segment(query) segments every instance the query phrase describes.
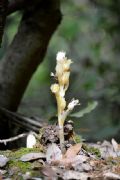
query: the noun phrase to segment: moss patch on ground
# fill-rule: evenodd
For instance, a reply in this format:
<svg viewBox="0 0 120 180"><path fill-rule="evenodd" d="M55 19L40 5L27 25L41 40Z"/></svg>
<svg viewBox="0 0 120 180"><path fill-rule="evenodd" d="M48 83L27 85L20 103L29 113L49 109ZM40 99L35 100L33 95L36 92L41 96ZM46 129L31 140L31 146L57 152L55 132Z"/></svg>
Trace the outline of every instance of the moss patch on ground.
<svg viewBox="0 0 120 180"><path fill-rule="evenodd" d="M84 150L95 155L96 155L96 157L100 158L101 157L101 153L99 149L88 145L87 144L83 144L83 146L82 146Z"/></svg>
<svg viewBox="0 0 120 180"><path fill-rule="evenodd" d="M13 150L15 151L11 150L13 151L8 150L4 151L0 151L0 155L1 154L11 159L12 158L16 159L19 158L23 155L24 155L28 153L35 152L43 152L43 151L42 147L41 149L39 148L21 148L18 150Z"/></svg>
<svg viewBox="0 0 120 180"><path fill-rule="evenodd" d="M31 167L31 163L29 162L24 162L17 160L16 161L12 160L8 162L8 168L12 171L13 170L14 171L15 169L16 173L20 172L24 173L28 171L31 171L29 170L33 167Z"/></svg>
<svg viewBox="0 0 120 180"><path fill-rule="evenodd" d="M43 149L37 148L20 148L19 150L13 151L8 150L4 151L0 151L0 155L1 154L9 158L9 161L6 166L6 169L12 172L13 172L14 176L15 174L17 175L19 173L24 173L28 171L31 171L33 167L31 162L23 162L19 160L20 157L26 154L33 152L35 153L36 152L43 152Z"/></svg>

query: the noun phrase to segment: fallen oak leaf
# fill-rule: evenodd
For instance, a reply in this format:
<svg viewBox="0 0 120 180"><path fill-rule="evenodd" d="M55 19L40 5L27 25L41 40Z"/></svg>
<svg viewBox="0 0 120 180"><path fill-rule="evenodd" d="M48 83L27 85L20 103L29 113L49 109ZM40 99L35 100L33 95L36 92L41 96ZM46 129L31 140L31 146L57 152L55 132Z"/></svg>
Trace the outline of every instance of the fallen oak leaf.
<svg viewBox="0 0 120 180"><path fill-rule="evenodd" d="M47 166L42 167L41 171L43 175L49 177L51 179L57 176L56 172L52 169L52 167L45 165Z"/></svg>
<svg viewBox="0 0 120 180"><path fill-rule="evenodd" d="M79 162L83 161L82 162L87 160L88 159L84 157L83 160L81 155L77 155L79 152L82 146L82 143L77 143L79 144L75 144L75 145L70 147L66 152L64 156L63 154L63 157L60 159L52 161L52 164L66 167L68 168L69 166L69 168L73 167L73 163L75 165L79 160Z"/></svg>
<svg viewBox="0 0 120 180"><path fill-rule="evenodd" d="M81 149L82 145L82 143L77 143L79 144L76 144L72 146L68 149L63 157L64 158L73 158L78 154Z"/></svg>

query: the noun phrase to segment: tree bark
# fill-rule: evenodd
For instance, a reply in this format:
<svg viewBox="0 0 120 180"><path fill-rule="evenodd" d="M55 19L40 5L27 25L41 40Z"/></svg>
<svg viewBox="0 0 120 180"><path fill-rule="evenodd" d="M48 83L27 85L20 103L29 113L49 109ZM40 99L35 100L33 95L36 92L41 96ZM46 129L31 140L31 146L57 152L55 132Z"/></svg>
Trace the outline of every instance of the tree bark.
<svg viewBox="0 0 120 180"><path fill-rule="evenodd" d="M54 31L55 31L61 20L61 17L59 0L49 0L43 1L37 0L33 2L29 1L23 12L23 16L20 23L17 34L15 35L14 39L4 57L0 63L0 106L12 111L16 111L18 107L22 97L31 77L40 63L42 62L46 52L49 41ZM5 132L9 132L7 128L7 122L1 118L0 123L0 139L10 136Z"/></svg>

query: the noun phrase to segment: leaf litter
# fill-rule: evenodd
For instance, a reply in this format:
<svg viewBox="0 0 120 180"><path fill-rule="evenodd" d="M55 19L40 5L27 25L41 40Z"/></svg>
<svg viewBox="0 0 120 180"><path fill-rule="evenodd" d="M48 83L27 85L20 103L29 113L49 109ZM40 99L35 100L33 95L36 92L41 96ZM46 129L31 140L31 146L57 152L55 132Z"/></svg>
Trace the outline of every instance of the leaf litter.
<svg viewBox="0 0 120 180"><path fill-rule="evenodd" d="M40 135L40 139L37 141L37 145L33 148L26 148L20 149L16 151L0 151L0 178L3 179L42 179L46 178L51 179L79 179L83 180L90 179L120 179L120 145L112 138L111 142L104 140L103 142L91 143L82 143L84 142L75 143L71 137L74 135L67 123L64 127L67 129L65 134L66 140L66 153L62 154L59 143L58 138L59 134L58 131L58 127L49 125L49 129L45 128ZM47 135L51 133L51 136Z"/></svg>
<svg viewBox="0 0 120 180"><path fill-rule="evenodd" d="M42 179L45 177L52 180L60 178L63 179L79 179L83 180L92 179L120 179L120 145L112 138L111 142L104 140L103 142L91 143L69 143L69 147L66 150L64 156L61 151L58 143L48 143L42 152L40 148L33 148L29 151L24 153L20 155L20 154L15 157L16 151L5 152L0 151L0 176L1 180L4 179Z"/></svg>

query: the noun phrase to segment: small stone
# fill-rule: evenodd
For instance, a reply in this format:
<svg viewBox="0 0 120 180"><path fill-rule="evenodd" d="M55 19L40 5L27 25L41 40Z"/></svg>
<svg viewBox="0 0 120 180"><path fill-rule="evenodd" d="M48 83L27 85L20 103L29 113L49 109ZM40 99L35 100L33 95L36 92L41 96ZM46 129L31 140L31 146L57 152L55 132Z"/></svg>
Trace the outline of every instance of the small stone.
<svg viewBox="0 0 120 180"><path fill-rule="evenodd" d="M0 155L0 167L4 167L7 163L9 160L8 158L3 155Z"/></svg>

